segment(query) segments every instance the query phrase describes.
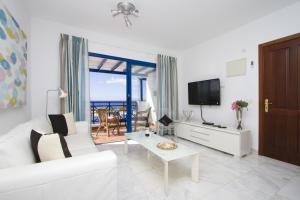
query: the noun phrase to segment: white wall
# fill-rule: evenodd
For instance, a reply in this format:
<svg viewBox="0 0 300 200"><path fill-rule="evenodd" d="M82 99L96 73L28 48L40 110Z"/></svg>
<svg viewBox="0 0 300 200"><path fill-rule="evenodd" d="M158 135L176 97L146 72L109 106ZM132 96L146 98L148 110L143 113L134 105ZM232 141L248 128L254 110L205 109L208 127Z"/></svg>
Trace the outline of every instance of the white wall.
<svg viewBox="0 0 300 200"><path fill-rule="evenodd" d="M149 73L147 80L146 90L146 95L147 101L152 108L151 110L150 121L152 122L156 122L157 120L157 74L158 73L154 72L150 74Z"/></svg>
<svg viewBox="0 0 300 200"><path fill-rule="evenodd" d="M7 132L9 130L18 124L22 122L27 121L30 117L30 93L29 89L30 85L30 73L28 73L27 98L27 104L24 106L17 108L12 109L0 110L0 135ZM21 0L2 0L3 4L7 7L19 23L22 28L24 29L27 34L28 38L29 41L30 39L29 30L29 26L30 22L25 2ZM30 63L28 63L28 72L30 71ZM29 45L28 54L30 54L30 47Z"/></svg>
<svg viewBox="0 0 300 200"><path fill-rule="evenodd" d="M253 148L258 150L258 57L258 45L275 39L300 32L300 3L298 3L271 14L251 23L234 30L214 39L198 45L182 52L181 57L181 61L179 64L179 83L180 111L185 108L189 108L194 110L194 119L200 120L200 110L199 106L188 106L187 82L196 81L214 78L221 78L221 107L204 107L204 113L206 120L229 126L236 126L236 121L235 114L231 109L231 104L234 100L243 99L249 101L249 110L244 112L244 122L245 128L251 129L253 138ZM246 76L227 78L225 74L225 70L226 62L245 57L248 59L247 74ZM254 60L254 66L250 67L250 60Z"/></svg>
<svg viewBox="0 0 300 200"><path fill-rule="evenodd" d="M145 44L137 43L108 35L95 32L50 21L39 19L31 19L31 35L32 39L31 44L31 60L32 64L31 71L32 77L31 81L32 83L31 87L32 93L32 118L43 116L45 115L45 107L46 93L47 89L54 89L59 87L59 37L60 33L64 33L72 35L84 37L89 40L89 51L99 53L152 62L156 62L156 53L165 53L173 55L176 53L170 51ZM54 94L49 99L49 112L53 113L58 112L58 100Z"/></svg>

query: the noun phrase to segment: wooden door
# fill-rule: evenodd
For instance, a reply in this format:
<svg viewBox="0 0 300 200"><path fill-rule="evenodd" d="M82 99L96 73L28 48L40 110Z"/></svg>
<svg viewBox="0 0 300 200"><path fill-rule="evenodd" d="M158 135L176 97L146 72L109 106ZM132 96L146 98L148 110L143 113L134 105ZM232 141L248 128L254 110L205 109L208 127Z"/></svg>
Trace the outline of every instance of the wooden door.
<svg viewBox="0 0 300 200"><path fill-rule="evenodd" d="M260 120L259 154L283 161L295 164L300 165L300 120L300 70L300 34L291 36L267 43L260 45L260 79Z"/></svg>

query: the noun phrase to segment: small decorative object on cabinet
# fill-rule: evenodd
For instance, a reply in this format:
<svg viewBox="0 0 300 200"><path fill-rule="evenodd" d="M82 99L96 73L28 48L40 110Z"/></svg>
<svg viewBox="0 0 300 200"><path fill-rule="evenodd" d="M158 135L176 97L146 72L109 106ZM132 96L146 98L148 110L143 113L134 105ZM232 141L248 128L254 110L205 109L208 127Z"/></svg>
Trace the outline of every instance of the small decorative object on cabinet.
<svg viewBox="0 0 300 200"><path fill-rule="evenodd" d="M193 111L191 110L185 109L184 111L183 109L183 114L185 118L185 121L189 121L191 118L193 114Z"/></svg>
<svg viewBox="0 0 300 200"><path fill-rule="evenodd" d="M157 146L159 149L166 150L173 150L177 148L177 145L175 143L169 142L161 142L163 143L158 143Z"/></svg>
<svg viewBox="0 0 300 200"><path fill-rule="evenodd" d="M241 100L237 100L232 103L232 110L236 111L236 116L238 123L237 129L240 130L242 130L243 129L242 124L242 116L243 108L246 108L246 110L248 106L248 102Z"/></svg>

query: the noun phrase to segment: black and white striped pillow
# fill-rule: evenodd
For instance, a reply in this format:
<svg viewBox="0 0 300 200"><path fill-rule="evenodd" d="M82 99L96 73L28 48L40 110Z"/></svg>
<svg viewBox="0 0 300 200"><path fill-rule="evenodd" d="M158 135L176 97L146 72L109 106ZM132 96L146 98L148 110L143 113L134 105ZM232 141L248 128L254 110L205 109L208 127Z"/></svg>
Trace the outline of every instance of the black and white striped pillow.
<svg viewBox="0 0 300 200"><path fill-rule="evenodd" d="M53 130L53 132L58 133L64 136L65 136L77 133L76 132L76 128L74 120L73 113L68 113L64 114L48 115L51 122Z"/></svg>
<svg viewBox="0 0 300 200"><path fill-rule="evenodd" d="M32 149L36 160L36 162L41 162L53 160L66 158L68 157L72 157L65 140L64 136L54 133L47 134L43 134L39 133L32 129L30 138L31 142Z"/></svg>

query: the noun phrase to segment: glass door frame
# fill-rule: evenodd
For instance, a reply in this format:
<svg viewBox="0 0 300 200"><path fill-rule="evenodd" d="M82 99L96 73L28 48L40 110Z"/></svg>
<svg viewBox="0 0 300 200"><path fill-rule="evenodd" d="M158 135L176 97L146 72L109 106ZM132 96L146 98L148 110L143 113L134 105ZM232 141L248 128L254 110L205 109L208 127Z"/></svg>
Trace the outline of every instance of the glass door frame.
<svg viewBox="0 0 300 200"><path fill-rule="evenodd" d="M89 51L88 56L114 60L121 61L126 63L126 71L124 72L119 72L113 71L109 72L109 73L116 74L121 74L126 75L126 96L127 110L126 117L127 127L127 132L132 132L132 74L133 76L132 70L132 66L138 66L156 69L156 63L149 62L131 59L114 56L96 53L90 52ZM94 69L89 69L90 72L95 72L104 73L100 70ZM106 70L105 74L106 73L108 73Z"/></svg>

